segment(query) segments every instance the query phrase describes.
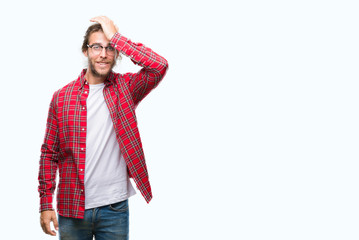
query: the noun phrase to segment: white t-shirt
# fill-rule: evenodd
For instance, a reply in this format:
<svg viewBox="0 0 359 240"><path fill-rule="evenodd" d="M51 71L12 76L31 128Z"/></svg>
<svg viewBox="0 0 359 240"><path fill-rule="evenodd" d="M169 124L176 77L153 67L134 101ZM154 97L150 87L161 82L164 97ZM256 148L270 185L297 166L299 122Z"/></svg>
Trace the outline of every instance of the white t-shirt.
<svg viewBox="0 0 359 240"><path fill-rule="evenodd" d="M128 177L126 164L117 141L115 132L110 114L103 95L104 83L89 86L89 95L87 99L87 123L86 152L85 175L85 209L98 207L114 203L125 200L136 193Z"/></svg>

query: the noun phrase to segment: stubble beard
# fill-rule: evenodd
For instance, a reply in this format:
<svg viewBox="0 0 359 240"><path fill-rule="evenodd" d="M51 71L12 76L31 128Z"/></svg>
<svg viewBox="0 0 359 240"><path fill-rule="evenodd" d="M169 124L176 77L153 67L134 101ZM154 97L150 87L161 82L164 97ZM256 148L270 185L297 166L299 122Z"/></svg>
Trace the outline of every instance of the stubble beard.
<svg viewBox="0 0 359 240"><path fill-rule="evenodd" d="M88 59L88 65L91 72L93 76L98 77L107 77L115 65L116 63L116 61L114 61L111 63L111 67L110 68L107 72L102 74L98 72L95 68L95 67L92 63L90 59Z"/></svg>

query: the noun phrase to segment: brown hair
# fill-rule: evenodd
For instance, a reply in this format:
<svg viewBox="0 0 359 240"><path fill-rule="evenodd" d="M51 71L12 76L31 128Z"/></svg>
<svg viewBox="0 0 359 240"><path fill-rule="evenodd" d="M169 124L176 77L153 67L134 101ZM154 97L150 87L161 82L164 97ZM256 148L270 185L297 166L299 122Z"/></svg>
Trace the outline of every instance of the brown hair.
<svg viewBox="0 0 359 240"><path fill-rule="evenodd" d="M92 33L101 31L102 33L103 31L103 30L100 24L99 23L95 23L97 24L94 24L88 27L88 28L85 34L82 46L82 52L86 52L88 48L87 46L89 43L89 38Z"/></svg>
<svg viewBox="0 0 359 240"><path fill-rule="evenodd" d="M99 31L103 32L103 30L101 24L97 23L93 24L94 25L89 26L85 34L82 46L82 52L86 52L88 48L87 46L89 43L89 38L92 33L99 32ZM119 53L117 49L116 51L117 55L116 59L122 59L122 57Z"/></svg>

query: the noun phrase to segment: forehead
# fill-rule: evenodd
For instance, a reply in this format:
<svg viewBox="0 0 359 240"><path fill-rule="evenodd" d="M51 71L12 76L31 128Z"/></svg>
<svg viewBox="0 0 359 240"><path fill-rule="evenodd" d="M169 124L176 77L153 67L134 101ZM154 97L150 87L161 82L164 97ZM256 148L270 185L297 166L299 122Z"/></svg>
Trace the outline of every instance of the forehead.
<svg viewBox="0 0 359 240"><path fill-rule="evenodd" d="M105 46L108 45L109 41L106 37L102 31L97 31L99 32L95 32L90 35L89 39L89 43L90 45L95 43L99 43Z"/></svg>

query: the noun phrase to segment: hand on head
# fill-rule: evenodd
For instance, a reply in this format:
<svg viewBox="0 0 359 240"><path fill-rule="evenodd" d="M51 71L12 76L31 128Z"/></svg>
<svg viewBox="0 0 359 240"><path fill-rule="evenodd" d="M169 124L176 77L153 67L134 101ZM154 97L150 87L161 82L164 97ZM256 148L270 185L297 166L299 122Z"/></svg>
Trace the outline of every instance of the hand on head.
<svg viewBox="0 0 359 240"><path fill-rule="evenodd" d="M118 32L118 27L114 24L112 20L105 16L99 16L90 19L91 22L95 22L101 24L103 30L105 35L108 40L112 40L111 39L116 32Z"/></svg>

